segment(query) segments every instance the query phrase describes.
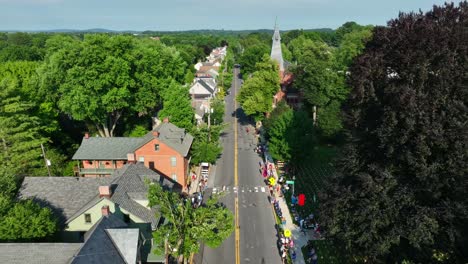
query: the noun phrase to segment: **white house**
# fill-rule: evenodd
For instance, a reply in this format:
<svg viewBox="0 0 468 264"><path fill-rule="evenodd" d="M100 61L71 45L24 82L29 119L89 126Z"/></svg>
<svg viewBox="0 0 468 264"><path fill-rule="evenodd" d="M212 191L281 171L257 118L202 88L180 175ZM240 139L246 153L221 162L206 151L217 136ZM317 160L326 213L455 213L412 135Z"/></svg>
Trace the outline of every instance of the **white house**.
<svg viewBox="0 0 468 264"><path fill-rule="evenodd" d="M206 78L200 77L201 78L196 78L195 77L194 82L190 88L189 92L192 98L192 100L208 100L212 98L216 95L217 89L216 82L213 78L207 77Z"/></svg>

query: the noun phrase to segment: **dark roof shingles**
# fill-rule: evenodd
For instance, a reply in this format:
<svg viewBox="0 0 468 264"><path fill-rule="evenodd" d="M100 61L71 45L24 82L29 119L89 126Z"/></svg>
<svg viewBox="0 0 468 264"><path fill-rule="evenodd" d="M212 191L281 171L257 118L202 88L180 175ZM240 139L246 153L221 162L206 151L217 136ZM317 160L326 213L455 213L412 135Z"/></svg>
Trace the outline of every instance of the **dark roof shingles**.
<svg viewBox="0 0 468 264"><path fill-rule="evenodd" d="M75 160L127 160L127 153L133 153L137 147L141 145L143 138L139 137L135 138L131 137L91 137L89 138L83 138L82 142L79 148L74 155L72 159Z"/></svg>
<svg viewBox="0 0 468 264"><path fill-rule="evenodd" d="M0 263L17 264L22 264L26 263L33 264L41 264L45 263L50 264L63 264L70 263L73 255L83 244L81 243L0 243Z"/></svg>
<svg viewBox="0 0 468 264"><path fill-rule="evenodd" d="M127 227L127 224L112 214L111 215L102 217L86 234L87 239L83 245L73 258L72 264L77 264L81 263L85 264L90 263L100 263L104 264L119 263L126 263L123 257L105 230L109 228L122 228Z"/></svg>
<svg viewBox="0 0 468 264"><path fill-rule="evenodd" d="M43 206L46 206L52 209L58 218L60 223L64 223L69 219L77 212L97 196L99 186L109 185L113 179L111 178L92 178L60 177L25 177L18 193L18 198L23 199L32 198Z"/></svg>

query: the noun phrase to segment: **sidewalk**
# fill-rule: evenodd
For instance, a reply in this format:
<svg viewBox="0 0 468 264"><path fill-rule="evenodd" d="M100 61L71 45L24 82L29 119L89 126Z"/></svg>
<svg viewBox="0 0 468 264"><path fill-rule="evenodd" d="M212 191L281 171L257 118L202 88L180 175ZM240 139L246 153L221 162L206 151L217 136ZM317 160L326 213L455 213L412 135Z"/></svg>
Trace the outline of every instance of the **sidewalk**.
<svg viewBox="0 0 468 264"><path fill-rule="evenodd" d="M200 185L199 187L200 180L203 180L203 178L201 174L201 166L197 166L195 170L196 178L195 180L191 180L193 179L191 178L190 179L191 182L190 187L188 191L188 194L191 195L195 193L200 191ZM191 177L192 174L190 174L189 177Z"/></svg>
<svg viewBox="0 0 468 264"><path fill-rule="evenodd" d="M197 166L195 172L197 176L195 180L191 182L190 189L189 187L188 194L190 195L200 191L200 185L199 187L200 180L203 180L203 176L201 174L201 166ZM216 165L210 165L210 167L208 177L208 181L206 185L207 189L209 187L213 187L214 181L214 175L216 171Z"/></svg>
<svg viewBox="0 0 468 264"><path fill-rule="evenodd" d="M288 207L286 203L285 197L279 197L279 193L276 193L277 200L283 216L286 220L286 224L284 229L289 229L292 233L291 237L294 241L294 250L296 253L296 260L292 263L299 264L305 264L305 260L301 248L307 245L308 240L314 240L313 231L309 230L306 230L306 233L301 232L300 227L294 224ZM265 150L264 155L267 162L273 163L273 161L269 154ZM276 179L278 179L278 175L275 167L273 164L273 174Z"/></svg>

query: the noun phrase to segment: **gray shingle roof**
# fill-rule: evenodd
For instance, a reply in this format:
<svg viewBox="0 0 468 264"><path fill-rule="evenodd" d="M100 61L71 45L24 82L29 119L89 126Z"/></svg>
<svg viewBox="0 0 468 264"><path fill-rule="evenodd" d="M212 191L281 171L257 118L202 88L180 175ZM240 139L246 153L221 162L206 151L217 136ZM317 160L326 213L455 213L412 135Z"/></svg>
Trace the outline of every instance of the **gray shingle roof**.
<svg viewBox="0 0 468 264"><path fill-rule="evenodd" d="M73 255L84 244L80 243L0 243L0 263L17 264L22 264L26 263L33 264L63 264L70 263Z"/></svg>
<svg viewBox="0 0 468 264"><path fill-rule="evenodd" d="M72 158L74 160L127 160L127 153L133 153L137 147L141 145L143 138L139 137L138 138L126 137L91 137L87 138L83 138L82 142L79 148Z"/></svg>
<svg viewBox="0 0 468 264"><path fill-rule="evenodd" d="M109 138L103 137L95 137L83 138L82 142L79 148L72 158L74 160L127 160L127 154L132 153L147 143L154 138L152 132L150 132L143 137L134 138L132 137L113 137ZM160 132L160 139L165 143L185 157L187 155L193 140L193 136L185 132L185 129L179 128L171 123L161 123L155 130Z"/></svg>
<svg viewBox="0 0 468 264"><path fill-rule="evenodd" d="M112 183L117 186L111 198L112 201L121 207L134 215L151 224L153 228L157 227L160 219L155 216L158 211L157 208L148 209L134 200L136 193L139 193L137 200L140 200L143 196L146 200L148 188L145 182L145 178L152 182L158 183L168 188L172 189L174 183L170 180L147 168L141 163L136 164L127 164L121 169L116 171L112 176L117 179Z"/></svg>
<svg viewBox="0 0 468 264"><path fill-rule="evenodd" d="M117 217L112 215L102 217L85 235L85 243L0 243L0 263L19 264L27 263L38 264L64 264L68 263L79 264L97 263L101 264L128 263L136 263L138 255L139 230L136 228L126 228L127 224Z"/></svg>
<svg viewBox="0 0 468 264"><path fill-rule="evenodd" d="M112 178L86 178L82 177L78 178L74 177L25 177L18 193L18 198L23 199L32 198L44 206L50 207L59 219L59 222L63 224L81 209L91 201L97 197L99 186L109 185L114 179Z"/></svg>
<svg viewBox="0 0 468 264"><path fill-rule="evenodd" d="M99 186L112 185L113 189L113 194L110 200L139 218L149 223L155 228L160 220L154 216L158 213L157 207L150 209L142 205L135 201L146 197L148 189L145 183L145 179L158 183L170 189L175 188L175 183L171 180L145 167L143 163L137 163L135 164L128 164L114 172L111 177L103 178L47 177L25 177L18 194L18 198L23 199L32 198L39 202L42 206L46 206L52 209L59 219L61 224L66 223L78 216L104 198L99 198Z"/></svg>
<svg viewBox="0 0 468 264"><path fill-rule="evenodd" d="M118 248L113 242L110 236L106 231L106 229L127 227L127 224L115 216L111 214L108 216L103 216L86 234L87 239L80 249L75 255L71 263L74 264L81 264L96 263L105 264L120 263L124 264L126 263L123 256L120 252ZM137 247L133 249L136 253Z"/></svg>
<svg viewBox="0 0 468 264"><path fill-rule="evenodd" d="M193 136L185 131L185 129L178 127L171 123L167 123L163 122L153 130L160 132L159 138L162 142L166 144L170 147L175 150L180 154L185 157L187 156L193 141ZM145 137L152 134L148 133Z"/></svg>

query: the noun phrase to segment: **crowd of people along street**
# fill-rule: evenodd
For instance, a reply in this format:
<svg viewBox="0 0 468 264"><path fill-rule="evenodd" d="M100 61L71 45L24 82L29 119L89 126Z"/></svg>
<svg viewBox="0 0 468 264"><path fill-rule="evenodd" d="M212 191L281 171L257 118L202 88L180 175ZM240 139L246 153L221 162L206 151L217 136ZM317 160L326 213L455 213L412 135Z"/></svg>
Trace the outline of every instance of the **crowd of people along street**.
<svg viewBox="0 0 468 264"><path fill-rule="evenodd" d="M274 206L275 212L279 219L281 219L281 224L278 229L278 247L284 264L287 261L288 255L294 264L296 257L296 253L294 249L294 240L291 236L291 231L285 228L286 220L279 206L279 199L284 199L284 194L289 188L285 181L284 174L280 172L280 176L278 180L275 179L273 170L276 169L275 164L268 161L261 161L259 164L259 171L265 182L268 186L270 193L270 200ZM320 240L321 234L320 226L317 222L312 213L307 216L302 216L297 212L296 207L301 205L298 198L293 192L291 199L291 214L294 218L296 225L299 225L301 231L307 237L307 230L313 230L313 237ZM318 258L317 254L311 240L308 240L307 249L307 256L305 256L307 263L317 264ZM253 150L256 152L264 159L264 152L269 150L265 144L260 144Z"/></svg>

